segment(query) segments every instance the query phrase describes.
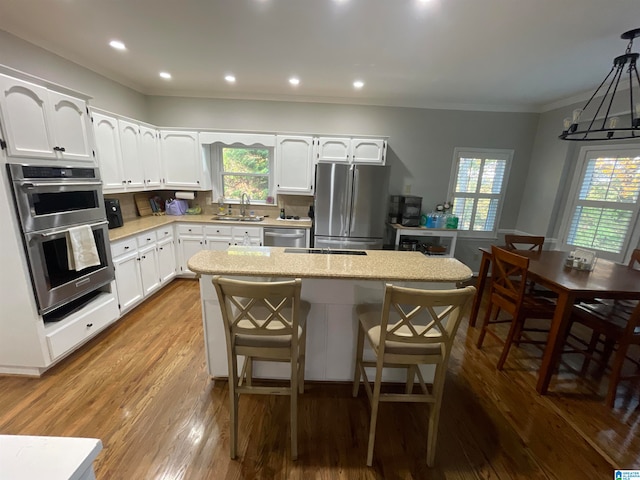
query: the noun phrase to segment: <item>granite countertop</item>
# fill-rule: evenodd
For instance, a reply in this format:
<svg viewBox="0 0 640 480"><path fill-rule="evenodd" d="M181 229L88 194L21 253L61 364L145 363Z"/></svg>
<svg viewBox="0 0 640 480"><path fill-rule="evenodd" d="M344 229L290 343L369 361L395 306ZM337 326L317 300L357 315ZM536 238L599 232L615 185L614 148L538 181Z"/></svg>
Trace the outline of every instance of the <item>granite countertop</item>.
<svg viewBox="0 0 640 480"><path fill-rule="evenodd" d="M473 275L471 269L455 258L440 258L428 257L418 252L411 252L384 250L367 250L365 255L314 254L302 253L285 253L284 247L232 247L225 251L214 251L204 250L197 253L188 261L188 268L197 273L208 275L260 276L283 277L320 278L431 282L455 282L467 280Z"/></svg>
<svg viewBox="0 0 640 480"><path fill-rule="evenodd" d="M134 235L172 223L200 223L267 227L290 228L311 228L313 222L309 219L293 220L282 220L275 217L265 217L262 221L256 222L245 222L214 220L212 213L207 215L157 216L147 216L125 221L123 226L109 230L109 238L111 242Z"/></svg>

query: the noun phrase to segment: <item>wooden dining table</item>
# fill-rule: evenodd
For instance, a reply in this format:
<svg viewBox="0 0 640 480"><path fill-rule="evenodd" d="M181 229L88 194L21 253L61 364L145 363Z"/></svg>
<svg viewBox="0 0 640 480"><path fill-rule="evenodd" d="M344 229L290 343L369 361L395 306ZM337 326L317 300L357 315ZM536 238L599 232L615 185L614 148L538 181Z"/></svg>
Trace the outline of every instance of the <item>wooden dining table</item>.
<svg viewBox="0 0 640 480"><path fill-rule="evenodd" d="M628 267L602 258L597 259L593 270L588 271L565 267L565 263L568 253L561 251L548 251L536 252L519 250L515 252L530 259L527 278L556 293L558 297L538 376L536 390L541 394L545 394L563 349L567 333L571 325L571 314L573 305L578 301L586 301L597 298L640 300L640 271ZM491 262L491 249L481 248L482 256L477 285L477 291L470 316L470 325L475 326L476 321Z"/></svg>

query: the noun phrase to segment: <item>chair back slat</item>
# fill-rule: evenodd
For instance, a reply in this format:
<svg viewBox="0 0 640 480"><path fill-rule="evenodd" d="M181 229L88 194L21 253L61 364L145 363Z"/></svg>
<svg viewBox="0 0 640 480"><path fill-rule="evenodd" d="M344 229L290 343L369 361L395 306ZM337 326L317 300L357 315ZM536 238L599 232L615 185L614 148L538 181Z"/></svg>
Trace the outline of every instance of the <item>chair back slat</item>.
<svg viewBox="0 0 640 480"><path fill-rule="evenodd" d="M219 298L225 327L231 334L275 336L276 335L290 335L297 330L297 313L300 307L301 279L282 282L246 282L217 276L212 279Z"/></svg>
<svg viewBox="0 0 640 480"><path fill-rule="evenodd" d="M387 284L385 290L385 298L382 310L381 329L381 346L386 341L430 344L441 343L449 345L452 341L465 309L475 292L475 287L466 287L462 289L448 290L425 290L402 287Z"/></svg>
<svg viewBox="0 0 640 480"><path fill-rule="evenodd" d="M508 249L515 250L525 250L541 252L542 250L545 238L544 236L517 235L509 234L505 234L505 244Z"/></svg>
<svg viewBox="0 0 640 480"><path fill-rule="evenodd" d="M513 304L514 308L519 308L523 301L527 284L527 275L529 263L529 259L517 254L492 245L493 266L492 275L492 294L496 294Z"/></svg>

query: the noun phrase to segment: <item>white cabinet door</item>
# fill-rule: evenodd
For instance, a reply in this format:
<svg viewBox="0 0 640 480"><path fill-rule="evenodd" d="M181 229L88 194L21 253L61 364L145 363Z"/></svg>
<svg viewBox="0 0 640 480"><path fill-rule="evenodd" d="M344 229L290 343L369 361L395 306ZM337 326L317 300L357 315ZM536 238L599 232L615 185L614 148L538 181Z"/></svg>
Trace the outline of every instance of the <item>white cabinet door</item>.
<svg viewBox="0 0 640 480"><path fill-rule="evenodd" d="M122 169L127 190L136 190L141 191L144 187L144 179L143 164L140 157L139 125L122 119L118 119L118 130L120 142Z"/></svg>
<svg viewBox="0 0 640 480"><path fill-rule="evenodd" d="M312 137L302 136L278 136L276 146L276 184L278 193L303 194L313 194L313 189L312 181L313 177L313 153L314 141Z"/></svg>
<svg viewBox="0 0 640 480"><path fill-rule="evenodd" d="M176 131L161 131L161 152L164 175L165 187L200 189L202 173L200 155L200 146L198 142L198 136L197 132Z"/></svg>
<svg viewBox="0 0 640 480"><path fill-rule="evenodd" d="M56 153L53 149L53 133L47 113L48 103L48 92L46 88L0 74L0 110L2 114L2 122L5 128L8 156L52 159L56 159Z"/></svg>
<svg viewBox="0 0 640 480"><path fill-rule="evenodd" d="M140 272L139 259L137 252L114 259L115 274L119 305L121 313L131 308L143 299L143 292L142 281Z"/></svg>
<svg viewBox="0 0 640 480"><path fill-rule="evenodd" d="M338 163L345 163L349 162L351 150L350 149L351 145L350 138L324 137L320 137L318 147L318 161Z"/></svg>
<svg viewBox="0 0 640 480"><path fill-rule="evenodd" d="M86 101L53 91L49 91L51 124L53 128L53 139L59 158L66 160L90 162L94 163L92 144L90 138L88 113Z"/></svg>
<svg viewBox="0 0 640 480"><path fill-rule="evenodd" d="M351 140L351 147L352 163L385 164L386 141L381 139L359 139L355 138Z"/></svg>
<svg viewBox="0 0 640 480"><path fill-rule="evenodd" d="M97 154L104 191L123 191L126 184L122 170L120 143L117 119L112 117L95 112L92 113L94 133L96 144Z"/></svg>
<svg viewBox="0 0 640 480"><path fill-rule="evenodd" d="M183 236L181 235L178 241L179 255L180 263L179 268L180 274L190 274L195 275L195 273L188 269L187 264L188 260L199 251L203 249L203 236Z"/></svg>
<svg viewBox="0 0 640 480"><path fill-rule="evenodd" d="M152 293L160 287L160 277L155 244L149 246L139 250L139 255L140 272L142 283L144 297Z"/></svg>
<svg viewBox="0 0 640 480"><path fill-rule="evenodd" d="M140 124L140 134L139 153L142 164L142 168L144 173L144 181L146 188L160 188L161 184L161 166L158 136L157 130Z"/></svg>
<svg viewBox="0 0 640 480"><path fill-rule="evenodd" d="M176 264L175 249L173 237L170 237L158 242L157 252L158 256L158 266L161 284L165 284L176 276Z"/></svg>

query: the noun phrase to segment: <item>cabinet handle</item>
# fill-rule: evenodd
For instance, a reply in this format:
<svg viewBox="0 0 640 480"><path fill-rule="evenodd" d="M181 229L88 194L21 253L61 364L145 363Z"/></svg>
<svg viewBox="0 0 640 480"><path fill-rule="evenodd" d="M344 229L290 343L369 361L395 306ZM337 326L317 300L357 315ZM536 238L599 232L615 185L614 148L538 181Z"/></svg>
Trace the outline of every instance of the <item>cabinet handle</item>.
<svg viewBox="0 0 640 480"><path fill-rule="evenodd" d="M56 146L52 149L55 151L65 152L67 150L63 147L60 147Z"/></svg>
<svg viewBox="0 0 640 480"><path fill-rule="evenodd" d="M127 183L129 183L129 184L133 182L130 180L128 180Z"/></svg>
<svg viewBox="0 0 640 480"><path fill-rule="evenodd" d="M123 180L122 183L125 184L126 184L126 180Z"/></svg>
<svg viewBox="0 0 640 480"><path fill-rule="evenodd" d="M200 181L198 180L195 182L198 184L200 184Z"/></svg>
<svg viewBox="0 0 640 480"><path fill-rule="evenodd" d="M87 328L89 328L93 327L93 323L89 323L85 326L87 326Z"/></svg>
<svg viewBox="0 0 640 480"><path fill-rule="evenodd" d="M146 255L145 257L144 255L140 258L145 259L146 259Z"/></svg>
<svg viewBox="0 0 640 480"><path fill-rule="evenodd" d="M128 246L125 246L124 249L127 250L131 247Z"/></svg>
<svg viewBox="0 0 640 480"><path fill-rule="evenodd" d="M150 241L151 241L151 238L148 238L145 240Z"/></svg>
<svg viewBox="0 0 640 480"><path fill-rule="evenodd" d="M159 247L159 250L163 250L163 247Z"/></svg>

